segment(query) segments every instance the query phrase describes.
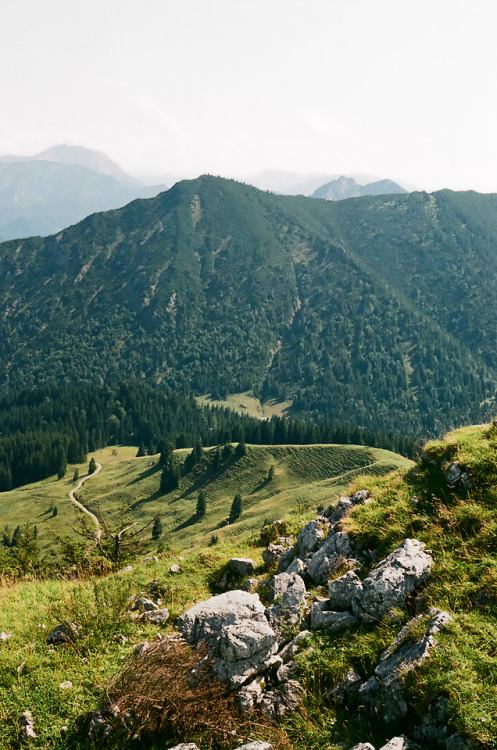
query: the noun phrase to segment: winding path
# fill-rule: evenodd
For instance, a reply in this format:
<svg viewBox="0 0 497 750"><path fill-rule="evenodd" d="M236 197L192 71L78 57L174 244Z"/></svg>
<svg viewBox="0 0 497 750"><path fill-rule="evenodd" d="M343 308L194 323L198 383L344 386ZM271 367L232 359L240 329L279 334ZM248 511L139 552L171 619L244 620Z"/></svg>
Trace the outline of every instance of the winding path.
<svg viewBox="0 0 497 750"><path fill-rule="evenodd" d="M90 517L96 528L96 538L99 542L102 533L99 521L96 516L77 500L74 494L76 492L80 489L84 482L98 474L102 468L102 465L96 462L96 470L91 474L89 474L80 480L76 488L70 490L69 497L75 506Z"/></svg>

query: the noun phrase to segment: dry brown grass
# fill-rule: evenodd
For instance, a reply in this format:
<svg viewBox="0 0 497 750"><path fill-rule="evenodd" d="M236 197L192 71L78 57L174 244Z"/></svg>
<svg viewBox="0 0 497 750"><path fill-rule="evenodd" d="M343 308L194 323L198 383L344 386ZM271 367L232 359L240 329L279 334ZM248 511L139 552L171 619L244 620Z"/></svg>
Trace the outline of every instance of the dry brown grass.
<svg viewBox="0 0 497 750"><path fill-rule="evenodd" d="M119 711L119 716L126 717L125 723L130 732L146 735L164 734L172 738L201 740L204 747L229 746L236 738L242 736L246 723L241 717L235 695L213 677L210 663L201 651L194 650L182 640L175 637L151 645L143 654L133 659L116 678L108 690L108 696L111 706ZM195 669L195 678L191 677Z"/></svg>

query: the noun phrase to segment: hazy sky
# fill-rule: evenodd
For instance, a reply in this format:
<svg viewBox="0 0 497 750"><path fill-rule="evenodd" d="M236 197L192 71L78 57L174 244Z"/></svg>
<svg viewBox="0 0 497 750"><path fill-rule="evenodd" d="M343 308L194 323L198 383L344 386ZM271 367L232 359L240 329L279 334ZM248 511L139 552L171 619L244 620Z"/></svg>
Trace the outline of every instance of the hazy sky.
<svg viewBox="0 0 497 750"><path fill-rule="evenodd" d="M3 0L0 11L0 59L2 78L0 105L0 152L29 155L58 143L79 144L105 152L131 174L195 176L203 172L232 176L250 175L265 169L331 173L367 173L407 181L428 190L444 187L497 192L497 2L493 0Z"/></svg>

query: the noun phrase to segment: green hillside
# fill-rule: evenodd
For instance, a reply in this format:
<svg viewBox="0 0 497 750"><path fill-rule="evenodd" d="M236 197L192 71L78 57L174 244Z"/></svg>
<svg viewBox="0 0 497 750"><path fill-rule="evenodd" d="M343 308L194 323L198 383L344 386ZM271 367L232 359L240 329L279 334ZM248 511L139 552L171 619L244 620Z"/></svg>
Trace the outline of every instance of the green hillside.
<svg viewBox="0 0 497 750"><path fill-rule="evenodd" d="M213 469L212 464L216 448L205 450L203 460L180 479L179 489L166 493L160 491L161 467L156 456L136 457L136 448L122 446L105 448L92 454L104 469L94 478L87 482L77 494L78 500L98 516L102 515L112 527L118 526L124 516L143 525L160 513L163 531L160 541L152 540L150 528L145 539L144 553L155 553L160 542L173 550L184 550L195 545L208 543L213 533L221 540L231 538L250 529L259 528L265 520L271 521L293 510L315 509L329 504L359 472L384 473L398 467L402 469L410 464L408 460L388 451L360 446L268 446L248 445L246 455L238 458L234 455L221 463L219 469ZM67 493L78 484L72 480L74 469L78 469L80 477L86 476L88 464L70 466L66 476L61 479L54 477L0 494L0 530L6 527L11 536L18 525L37 524L38 543L47 560L58 559L60 549L54 538L71 534L71 527L76 526L76 513ZM225 525L235 493L241 493L243 501L243 515L234 525ZM196 518L195 512L199 490L206 492L207 512L203 519ZM173 456L180 467L191 450L177 450ZM270 466L274 467L274 479L267 481Z"/></svg>
<svg viewBox="0 0 497 750"><path fill-rule="evenodd" d="M341 525L364 550L374 550L380 560L407 537L422 540L433 558L432 572L404 610L397 610L382 622L364 623L344 633L313 631L310 648L298 658L298 678L305 689L301 707L272 727L258 717L229 743L213 745L218 748L238 747L243 738L270 740L275 750L331 750L368 741L378 748L395 735L416 736L417 728L440 732L417 740L418 747L434 750L450 746L494 750L497 746L497 677L495 643L497 638L496 519L497 422L461 429L427 445L419 462L383 476L356 475L346 493L367 488L371 502L356 507ZM135 647L144 641L155 642L175 632L174 625L159 626L132 619L126 610L129 595L148 594L152 578L160 587L163 604L171 610L171 622L193 602L207 598L233 555L254 558L259 581L273 574L261 565L261 515L246 526L248 532L221 535L218 544L205 544L210 528L191 540L196 546L179 557L176 550L106 577L72 580L0 579L2 606L0 613L2 668L0 675L0 746L13 750L25 746L19 735L19 715L28 708L33 714L37 736L31 747L60 749L92 747L88 737L88 713L106 703L106 691L124 665L133 664ZM371 675L380 655L400 631L401 637L392 644L401 651L422 636L427 623L422 614L432 607L444 609L453 619L436 637L429 659L399 677L401 693L408 709L405 717L390 725L381 716L365 715L352 699L344 706L337 698L336 689L352 668L363 681ZM239 474L248 484L274 461L281 494L300 483L299 497L308 486L308 499L316 499L316 488L332 480L328 473L355 471L361 461L350 447L345 453L335 446L249 448L241 472L226 471L224 488L211 484L214 501L238 488ZM109 448L99 455L105 467L94 481L95 494L127 487L136 478L135 487L152 481L141 468L146 461ZM162 737L143 735L138 739L126 732L109 736L108 748L156 750L195 740L202 750L211 747L209 735L168 729ZM48 650L45 642L52 626L69 618L82 625L82 635L72 646ZM295 534L309 517L295 497L288 514L281 513L287 532ZM448 472L454 461L465 474L464 482L450 482ZM310 604L324 592L307 580ZM193 488L191 482L180 486L176 504ZM171 562L180 562L180 574L170 573ZM371 457L388 462L393 458L383 454ZM410 620L411 630L401 630Z"/></svg>
<svg viewBox="0 0 497 750"><path fill-rule="evenodd" d="M134 202L122 209L95 215L53 237L8 242L0 245L1 387L16 388L51 382L110 382L137 377L215 399L246 392L263 402L282 403L291 414L410 434L437 434L445 428L478 421L492 413L497 381L497 320L493 312L497 302L497 196L443 192L366 197L336 202L272 195L235 182L211 177L181 183L153 199Z"/></svg>

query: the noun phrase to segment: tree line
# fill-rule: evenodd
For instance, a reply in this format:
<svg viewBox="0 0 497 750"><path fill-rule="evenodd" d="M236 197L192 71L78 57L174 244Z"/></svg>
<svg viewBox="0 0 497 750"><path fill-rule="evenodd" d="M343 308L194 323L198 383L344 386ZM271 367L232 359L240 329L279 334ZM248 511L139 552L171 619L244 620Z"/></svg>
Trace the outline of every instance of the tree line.
<svg viewBox="0 0 497 750"><path fill-rule="evenodd" d="M81 385L43 386L0 396L0 492L54 475L64 476L68 465L86 461L88 453L107 446L120 444L140 446L141 455L161 453L166 442L173 448L194 447L199 441L205 446L224 445L231 442L261 444L302 444L325 443L361 444L388 449L412 457L416 450L416 443L407 437L390 432L373 432L357 427L276 417L262 421L247 415L238 414L226 408L199 406L193 397L138 381L110 385Z"/></svg>

